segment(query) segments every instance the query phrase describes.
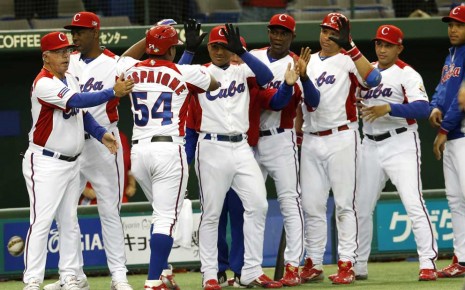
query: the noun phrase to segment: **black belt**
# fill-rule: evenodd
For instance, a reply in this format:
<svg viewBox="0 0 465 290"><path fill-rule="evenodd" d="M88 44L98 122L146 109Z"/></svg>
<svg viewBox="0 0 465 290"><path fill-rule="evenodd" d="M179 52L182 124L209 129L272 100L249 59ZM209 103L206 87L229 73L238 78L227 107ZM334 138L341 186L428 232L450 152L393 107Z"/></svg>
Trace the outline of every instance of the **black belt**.
<svg viewBox="0 0 465 290"><path fill-rule="evenodd" d="M366 137L371 140L376 141L381 141L386 139L392 136L390 132L388 132L383 134L377 135L373 135L365 134ZM398 128L394 130L397 134L399 134L407 131L408 129L404 127L400 128Z"/></svg>
<svg viewBox="0 0 465 290"><path fill-rule="evenodd" d="M271 130L263 130L265 131L260 131L259 134L260 137L266 136L270 136L273 135L273 131ZM285 129L281 128L277 128L276 131L277 135L278 134L285 132Z"/></svg>
<svg viewBox="0 0 465 290"><path fill-rule="evenodd" d="M84 135L84 139L87 140L91 138L90 134L86 133Z"/></svg>
<svg viewBox="0 0 465 290"><path fill-rule="evenodd" d="M79 156L81 154L79 154L75 156L71 156L59 155L58 159L63 160L68 162L72 162L76 160ZM51 157L55 157L55 152L45 149L43 149L43 155Z"/></svg>
<svg viewBox="0 0 465 290"><path fill-rule="evenodd" d="M170 136L154 136L151 138L151 142L173 142L173 138ZM139 143L139 140L136 140L132 141L133 146L134 145Z"/></svg>
<svg viewBox="0 0 465 290"><path fill-rule="evenodd" d="M227 135L216 135L216 140L219 141L238 142L240 142L245 139L244 138L242 134L238 134L240 135L231 135L233 136ZM209 134L209 133L205 135L204 139L210 140L215 139L215 137L214 135L212 139L212 134Z"/></svg>

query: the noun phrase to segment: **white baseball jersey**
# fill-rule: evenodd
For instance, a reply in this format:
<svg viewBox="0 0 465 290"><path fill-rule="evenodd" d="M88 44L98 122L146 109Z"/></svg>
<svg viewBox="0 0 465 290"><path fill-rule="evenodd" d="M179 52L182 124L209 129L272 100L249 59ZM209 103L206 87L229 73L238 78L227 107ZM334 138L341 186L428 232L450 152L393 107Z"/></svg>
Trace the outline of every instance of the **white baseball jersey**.
<svg viewBox="0 0 465 290"><path fill-rule="evenodd" d="M267 130L273 128L279 128L292 129L294 124L294 119L296 115L296 109L302 97L302 86L299 79L294 87L292 99L288 105L282 110L278 111L266 110L262 110L260 117L260 130ZM268 47L257 50L253 50L250 52L268 67L272 71L274 78L266 87L271 88L278 89L280 85L284 82L284 76L288 63L291 63L292 68L294 63L293 57L297 55L291 52L286 56L278 60L272 59L267 55Z"/></svg>
<svg viewBox="0 0 465 290"><path fill-rule="evenodd" d="M68 70L71 74L77 78L80 86L80 92L95 92L114 87L116 78L115 69L119 57L107 49L106 49L98 57L87 63L85 60L81 59L81 53L73 53L70 57L70 62ZM118 121L118 115L117 106L119 103L119 98L115 98L102 105L89 108L88 110L100 125L108 129L110 124Z"/></svg>
<svg viewBox="0 0 465 290"><path fill-rule="evenodd" d="M216 90L203 93L198 96L199 103L201 107L201 114L199 130L201 132L231 135L245 133L249 128L249 109L250 97L249 88L247 82L247 77L254 77L254 74L245 63L240 65L231 65L225 70L215 65L208 65L207 69L210 74L215 76L221 87Z"/></svg>
<svg viewBox="0 0 465 290"><path fill-rule="evenodd" d="M355 104L355 99L358 83L363 84L363 80L358 73L355 65L350 56L339 53L333 56L324 58L319 56L319 52L311 55L310 61L307 67L307 74L314 83L320 92L320 102L318 108L314 111L303 103L303 119L304 117L303 131L307 133L329 130L357 121L357 110Z"/></svg>
<svg viewBox="0 0 465 290"><path fill-rule="evenodd" d="M67 102L75 93L79 92L78 85L74 77L67 73L65 74L66 80L66 84L44 68L43 68L34 81L31 92L32 114L32 128L29 134L29 142L61 154L69 156L75 156L81 153L84 143L84 134L83 113L82 109L72 108L67 108Z"/></svg>
<svg viewBox="0 0 465 290"><path fill-rule="evenodd" d="M99 56L87 64L85 60L81 59L81 53L73 53L70 57L70 62L68 70L71 74L77 78L80 86L80 92L95 92L114 87L117 75L115 73L117 61L120 58L107 49L106 49ZM119 118L117 108L118 103L119 105L119 98L114 98L104 104L92 107L88 109L96 121L102 126L108 129L110 124L116 122Z"/></svg>
<svg viewBox="0 0 465 290"><path fill-rule="evenodd" d="M360 93L364 99L363 103L368 106L382 105L387 103L394 104L401 104L410 103L416 101L424 101L428 102L428 97L424 87L422 78L416 71L403 61L398 60L394 65L387 69L382 71L382 81L377 87L366 90L362 89ZM394 117L387 114L371 122L364 122L363 127L363 133L371 135L377 135L385 133L391 130L403 127L408 127L413 129L417 129L417 125L415 119L407 119L399 117ZM378 68L378 62L373 65Z"/></svg>
<svg viewBox="0 0 465 290"><path fill-rule="evenodd" d="M185 102L190 90L199 92L200 93L207 90L210 84L211 79L205 67L198 65L178 65L166 60L160 60L148 59L144 61L139 61L129 57L122 57L118 64L118 75L123 72L126 78L133 79L135 83L133 91L131 94L132 110L134 115L134 126L132 139L137 140L151 137L156 135L163 136L184 136L185 132L185 122L187 114L188 102Z"/></svg>

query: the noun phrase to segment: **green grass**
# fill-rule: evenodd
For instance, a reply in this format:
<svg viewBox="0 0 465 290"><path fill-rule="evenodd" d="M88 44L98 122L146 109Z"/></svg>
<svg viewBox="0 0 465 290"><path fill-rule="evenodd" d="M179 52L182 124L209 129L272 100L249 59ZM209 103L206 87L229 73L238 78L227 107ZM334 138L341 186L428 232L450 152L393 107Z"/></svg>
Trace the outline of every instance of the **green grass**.
<svg viewBox="0 0 465 290"><path fill-rule="evenodd" d="M464 284L464 278L441 279L437 281L425 282L418 282L418 262L385 262L383 263L369 263L369 279L365 281L357 281L351 285L333 285L326 277L324 282L318 283L305 284L291 289L314 289L314 290L346 287L352 289L377 290L401 290L405 289L412 290L438 290L442 289L447 290L461 290ZM189 272L187 273L176 273L176 280L182 290L201 290L201 274L197 272ZM110 277L89 277L89 282L92 290L108 290L110 287ZM135 290L141 290L147 275L129 275L128 278ZM23 285L21 281L9 281L5 282L0 282L0 290L15 290L22 289ZM325 265L324 269L326 276L336 271L336 265ZM447 265L450 261L442 260L437 263L438 269ZM274 274L274 269L268 268L264 271L272 278ZM53 279L45 281L44 285L56 281ZM230 272L227 276L231 276Z"/></svg>

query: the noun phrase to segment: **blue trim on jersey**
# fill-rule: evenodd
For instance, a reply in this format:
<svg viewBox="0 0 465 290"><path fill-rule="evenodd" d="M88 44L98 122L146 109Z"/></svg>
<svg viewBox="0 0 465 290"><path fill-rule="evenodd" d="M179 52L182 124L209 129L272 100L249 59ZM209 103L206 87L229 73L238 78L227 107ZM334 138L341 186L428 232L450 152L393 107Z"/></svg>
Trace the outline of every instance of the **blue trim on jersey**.
<svg viewBox="0 0 465 290"><path fill-rule="evenodd" d="M415 102L404 104L390 104L391 108L389 115L396 117L400 117L410 119L427 119L429 116L429 103L425 101L413 101Z"/></svg>
<svg viewBox="0 0 465 290"><path fill-rule="evenodd" d="M89 112L85 112L84 115L83 119L84 123L84 130L100 142L101 142L103 136L107 131L104 127L100 126L97 122Z"/></svg>
<svg viewBox="0 0 465 290"><path fill-rule="evenodd" d="M114 98L115 97L113 93L113 87L108 89L103 90L96 92L83 92L74 94L67 102L67 108L84 108L93 107L104 103Z"/></svg>
<svg viewBox="0 0 465 290"><path fill-rule="evenodd" d="M193 52L187 51L185 49L179 61L178 60L178 64L182 65L187 64L191 64L193 60L194 54Z"/></svg>
<svg viewBox="0 0 465 290"><path fill-rule="evenodd" d="M265 85L273 79L273 74L269 68L262 62L257 58L248 52L247 51L240 56L242 60L246 63L253 72L255 75L258 85L263 86Z"/></svg>
<svg viewBox="0 0 465 290"><path fill-rule="evenodd" d="M270 107L274 110L281 110L285 107L286 107L290 100L293 92L293 86L288 85L285 81L280 85L280 86L277 91L273 96L270 101Z"/></svg>
<svg viewBox="0 0 465 290"><path fill-rule="evenodd" d="M195 154L196 146L199 136L199 134L193 129L186 127L186 131L185 138L186 142L185 144L185 148L187 159L188 164L191 164L194 158Z"/></svg>
<svg viewBox="0 0 465 290"><path fill-rule="evenodd" d="M440 81L432 98L430 105L430 111L435 108L437 108L443 113L443 120L441 124L442 129L448 132L447 136L449 140L465 137L465 134L461 132L461 123L463 118L463 114L458 107L458 102L457 98L459 89L464 78L465 60L465 45L454 47L449 48L449 54L445 60Z"/></svg>
<svg viewBox="0 0 465 290"><path fill-rule="evenodd" d="M304 97L304 101L307 106L314 108L314 109L318 107L320 100L320 93L318 89L314 86L313 82L309 79L302 82Z"/></svg>

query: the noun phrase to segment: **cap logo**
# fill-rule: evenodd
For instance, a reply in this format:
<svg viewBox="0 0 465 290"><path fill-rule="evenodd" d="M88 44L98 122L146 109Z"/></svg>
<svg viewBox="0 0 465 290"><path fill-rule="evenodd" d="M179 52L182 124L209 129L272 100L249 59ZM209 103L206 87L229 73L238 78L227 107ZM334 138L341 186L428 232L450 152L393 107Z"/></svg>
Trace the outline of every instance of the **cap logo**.
<svg viewBox="0 0 465 290"><path fill-rule="evenodd" d="M58 37L61 41L65 41L66 39L66 38L65 34L61 33L60 34L59 32Z"/></svg>
<svg viewBox="0 0 465 290"><path fill-rule="evenodd" d="M384 35L388 35L389 31L389 27L384 27L383 29L382 27L381 34Z"/></svg>
<svg viewBox="0 0 465 290"><path fill-rule="evenodd" d="M92 21L92 26L97 26L97 22L96 21Z"/></svg>
<svg viewBox="0 0 465 290"><path fill-rule="evenodd" d="M79 13L75 14L75 15L73 19L74 21L78 22L80 18L81 15L82 14Z"/></svg>
<svg viewBox="0 0 465 290"><path fill-rule="evenodd" d="M452 13L453 15L457 15L460 10L460 6L458 6L452 10Z"/></svg>
<svg viewBox="0 0 465 290"><path fill-rule="evenodd" d="M223 32L223 28L222 28L218 30L218 34L223 37L225 36Z"/></svg>
<svg viewBox="0 0 465 290"><path fill-rule="evenodd" d="M280 14L278 18L279 20L284 22L285 20L286 22L287 15L283 14Z"/></svg>
<svg viewBox="0 0 465 290"><path fill-rule="evenodd" d="M331 23L336 23L338 18L338 16L332 16L330 19Z"/></svg>

